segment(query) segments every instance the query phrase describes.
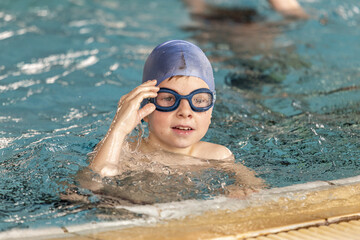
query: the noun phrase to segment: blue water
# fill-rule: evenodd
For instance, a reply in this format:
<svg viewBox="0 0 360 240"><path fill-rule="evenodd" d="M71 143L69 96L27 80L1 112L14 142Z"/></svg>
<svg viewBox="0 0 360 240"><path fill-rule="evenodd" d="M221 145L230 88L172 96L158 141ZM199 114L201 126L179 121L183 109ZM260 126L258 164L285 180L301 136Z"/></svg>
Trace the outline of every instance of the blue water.
<svg viewBox="0 0 360 240"><path fill-rule="evenodd" d="M66 190L64 183L72 183L77 172L88 165L88 154L105 134L110 124L120 97L139 84L145 59L155 45L169 39L188 39L200 45L214 63L218 97L211 127L205 139L230 147L238 161L253 169L272 187L277 187L317 180L329 180L359 175L360 97L360 46L358 42L360 35L360 7L357 0L341 1L329 0L300 1L312 18L305 21L287 21L269 8L265 1L209 1L215 4L231 7L252 7L263 17L256 21L255 37L245 34L249 29L229 20L222 22L192 18L180 0L132 1L125 2L110 0L94 1L74 0L54 1L36 0L20 1L2 0L0 4L0 122L0 230L45 226L59 226L83 223L96 220L121 219L128 217L142 217L122 212L115 214L95 205L71 204L61 200L59 194ZM254 40L264 39L253 46ZM221 180L207 179L218 184ZM265 39L267 44L271 47L263 47Z"/></svg>

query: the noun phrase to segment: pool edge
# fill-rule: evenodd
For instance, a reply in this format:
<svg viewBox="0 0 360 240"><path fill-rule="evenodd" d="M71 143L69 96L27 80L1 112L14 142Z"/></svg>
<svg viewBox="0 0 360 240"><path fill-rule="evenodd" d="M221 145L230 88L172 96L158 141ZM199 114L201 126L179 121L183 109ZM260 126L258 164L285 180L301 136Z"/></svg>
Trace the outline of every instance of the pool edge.
<svg viewBox="0 0 360 240"><path fill-rule="evenodd" d="M212 210L200 215L164 221L156 224L152 223L139 226L120 226L95 223L58 228L29 229L21 230L16 229L0 233L0 239L24 239L28 238L45 239L150 239L174 239L242 239L249 237L255 237L282 230L289 230L309 226L324 225L344 219L351 219L360 217L360 196L357 196L360 191L360 174L359 176L331 181L319 181L265 190L249 198L250 205L244 208L236 210Z"/></svg>

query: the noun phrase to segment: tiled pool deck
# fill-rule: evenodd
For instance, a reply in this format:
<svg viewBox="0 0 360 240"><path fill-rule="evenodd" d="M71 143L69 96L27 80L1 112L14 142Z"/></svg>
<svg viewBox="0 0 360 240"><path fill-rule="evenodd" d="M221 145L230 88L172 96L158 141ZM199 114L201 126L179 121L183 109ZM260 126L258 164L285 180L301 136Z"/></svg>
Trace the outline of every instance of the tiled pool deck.
<svg viewBox="0 0 360 240"><path fill-rule="evenodd" d="M128 210L145 213L150 217L142 222L115 222L91 223L83 225L65 226L61 228L52 228L21 230L16 229L0 233L0 239L53 239L62 240L66 239L77 240L94 239L99 240L112 239L150 239L182 239L215 239L222 240L254 238L274 233L319 226L326 226L332 223L360 219L360 176L327 182L320 181L280 188L276 188L262 191L243 200L220 197L213 200L203 201L189 201L128 208Z"/></svg>

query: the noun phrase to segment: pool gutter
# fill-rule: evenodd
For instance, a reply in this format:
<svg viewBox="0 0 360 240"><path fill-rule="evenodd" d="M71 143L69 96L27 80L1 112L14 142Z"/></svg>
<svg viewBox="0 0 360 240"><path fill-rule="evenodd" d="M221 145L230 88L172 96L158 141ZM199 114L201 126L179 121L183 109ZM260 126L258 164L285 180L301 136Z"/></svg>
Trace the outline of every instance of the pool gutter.
<svg viewBox="0 0 360 240"><path fill-rule="evenodd" d="M182 240L189 239L245 239L251 237L256 237L269 234L314 226L320 226L343 221L348 221L360 218L360 176L327 182L320 181L280 188L275 188L262 191L246 199L229 199L223 202L218 202L219 206L210 210L181 217L170 218L159 221L125 225L110 223L93 223L76 226L67 226L60 228L53 228L22 230L16 230L0 233L0 239L24 239L28 238L45 239L132 239L139 239L146 240L155 239L159 240L164 239ZM154 210L160 212L161 206ZM147 208L149 212L151 215L151 208Z"/></svg>

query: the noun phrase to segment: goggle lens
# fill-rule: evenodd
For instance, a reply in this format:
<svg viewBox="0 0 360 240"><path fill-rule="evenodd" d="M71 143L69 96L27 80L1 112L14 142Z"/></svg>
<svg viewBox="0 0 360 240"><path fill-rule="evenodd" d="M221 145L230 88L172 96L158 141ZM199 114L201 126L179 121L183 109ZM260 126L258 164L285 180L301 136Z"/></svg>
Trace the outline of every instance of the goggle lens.
<svg viewBox="0 0 360 240"><path fill-rule="evenodd" d="M204 108L209 107L212 103L212 95L209 93L200 93L193 95L193 96L191 100L193 105L198 108Z"/></svg>
<svg viewBox="0 0 360 240"><path fill-rule="evenodd" d="M163 107L170 107L174 105L176 101L176 98L173 94L165 92L160 92L156 98L155 97L155 101L156 105Z"/></svg>

